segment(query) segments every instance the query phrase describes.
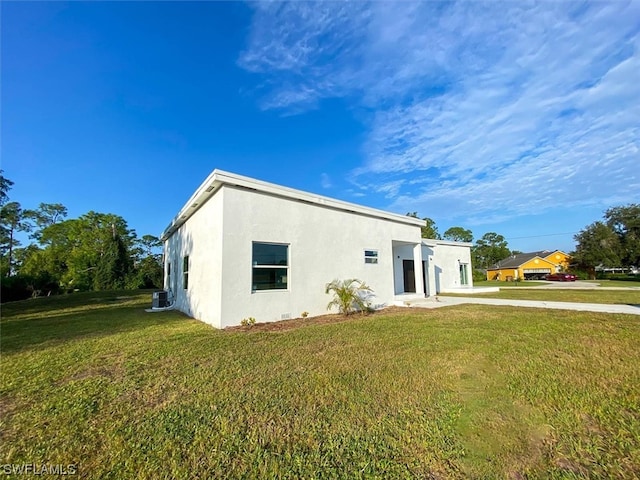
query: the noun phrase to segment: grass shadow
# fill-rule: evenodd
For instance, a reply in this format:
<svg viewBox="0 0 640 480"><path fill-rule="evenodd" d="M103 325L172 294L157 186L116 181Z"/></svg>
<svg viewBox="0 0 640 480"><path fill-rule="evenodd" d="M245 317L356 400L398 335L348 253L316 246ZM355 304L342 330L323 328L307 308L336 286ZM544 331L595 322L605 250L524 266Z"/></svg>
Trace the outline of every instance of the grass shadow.
<svg viewBox="0 0 640 480"><path fill-rule="evenodd" d="M62 309L66 311L73 309L82 309L92 305L121 304L123 300L141 302L147 300L151 305L151 297L153 290L142 290L123 290L92 292L79 292L70 294L56 295L48 297L40 297L19 301L9 302L2 304L2 321L10 320L15 317L21 318L27 315L34 315L43 314L52 315L54 311Z"/></svg>
<svg viewBox="0 0 640 480"><path fill-rule="evenodd" d="M77 298L43 299L42 303L38 299L22 302L14 302L9 312L4 307L1 328L0 347L3 353L8 354L41 347L45 344L63 342L84 337L104 336L118 334L183 320L186 316L176 311L145 314L144 308L148 306L148 292L89 292L93 295L81 294ZM60 305L66 306L65 310L59 310Z"/></svg>

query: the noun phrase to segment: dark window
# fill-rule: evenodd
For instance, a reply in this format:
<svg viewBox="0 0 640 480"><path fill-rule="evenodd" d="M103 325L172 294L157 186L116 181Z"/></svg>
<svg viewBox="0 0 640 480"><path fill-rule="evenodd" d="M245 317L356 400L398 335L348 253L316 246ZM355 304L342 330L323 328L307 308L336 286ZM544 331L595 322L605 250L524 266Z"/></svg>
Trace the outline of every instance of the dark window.
<svg viewBox="0 0 640 480"><path fill-rule="evenodd" d="M372 264L377 264L378 262L378 251L376 250L366 250L365 249L364 254L365 263Z"/></svg>
<svg viewBox="0 0 640 480"><path fill-rule="evenodd" d="M253 242L252 268L252 290L265 290L288 289L288 245Z"/></svg>
<svg viewBox="0 0 640 480"><path fill-rule="evenodd" d="M186 289L188 288L188 284L189 264L189 256L185 256L183 260L183 288Z"/></svg>

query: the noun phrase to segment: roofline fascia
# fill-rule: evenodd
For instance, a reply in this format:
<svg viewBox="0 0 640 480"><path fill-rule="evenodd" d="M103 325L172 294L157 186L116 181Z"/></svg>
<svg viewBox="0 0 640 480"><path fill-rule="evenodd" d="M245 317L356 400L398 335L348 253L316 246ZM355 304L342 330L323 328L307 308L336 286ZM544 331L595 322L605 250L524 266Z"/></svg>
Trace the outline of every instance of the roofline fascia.
<svg viewBox="0 0 640 480"><path fill-rule="evenodd" d="M427 246L433 246L442 245L455 246L472 247L474 243L468 242L460 242L456 241L446 240L433 239L423 238L422 243Z"/></svg>
<svg viewBox="0 0 640 480"><path fill-rule="evenodd" d="M162 233L160 238L163 242L168 238L223 186L228 185L256 191L279 197L301 202L338 210L420 227L425 225L424 220L389 212L302 191L216 169L215 169L196 190L179 212L172 220Z"/></svg>

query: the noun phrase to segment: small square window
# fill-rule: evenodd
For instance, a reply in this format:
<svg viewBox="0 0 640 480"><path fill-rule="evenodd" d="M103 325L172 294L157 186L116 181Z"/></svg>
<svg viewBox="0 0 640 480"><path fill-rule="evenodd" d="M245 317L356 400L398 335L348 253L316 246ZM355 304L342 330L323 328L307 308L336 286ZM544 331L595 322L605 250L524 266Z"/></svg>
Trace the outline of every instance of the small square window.
<svg viewBox="0 0 640 480"><path fill-rule="evenodd" d="M378 251L376 250L366 250L364 251L364 255L365 263L368 264L377 264L378 262Z"/></svg>

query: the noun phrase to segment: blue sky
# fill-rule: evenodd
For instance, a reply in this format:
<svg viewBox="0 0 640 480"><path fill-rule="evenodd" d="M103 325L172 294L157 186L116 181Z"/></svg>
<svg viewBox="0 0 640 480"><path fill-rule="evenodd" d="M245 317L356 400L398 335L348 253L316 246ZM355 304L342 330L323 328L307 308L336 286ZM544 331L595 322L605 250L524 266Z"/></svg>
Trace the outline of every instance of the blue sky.
<svg viewBox="0 0 640 480"><path fill-rule="evenodd" d="M63 203L73 218L91 210L122 215L139 234L159 234L208 174L216 168L401 214L414 210L435 220L441 233L453 225L471 229L476 239L490 230L505 235L512 250L574 249L573 234L600 217L607 207L640 201L640 1L633 2L360 2L199 2L1 3L2 51L2 168L15 185L9 196L29 209L42 202Z"/></svg>

